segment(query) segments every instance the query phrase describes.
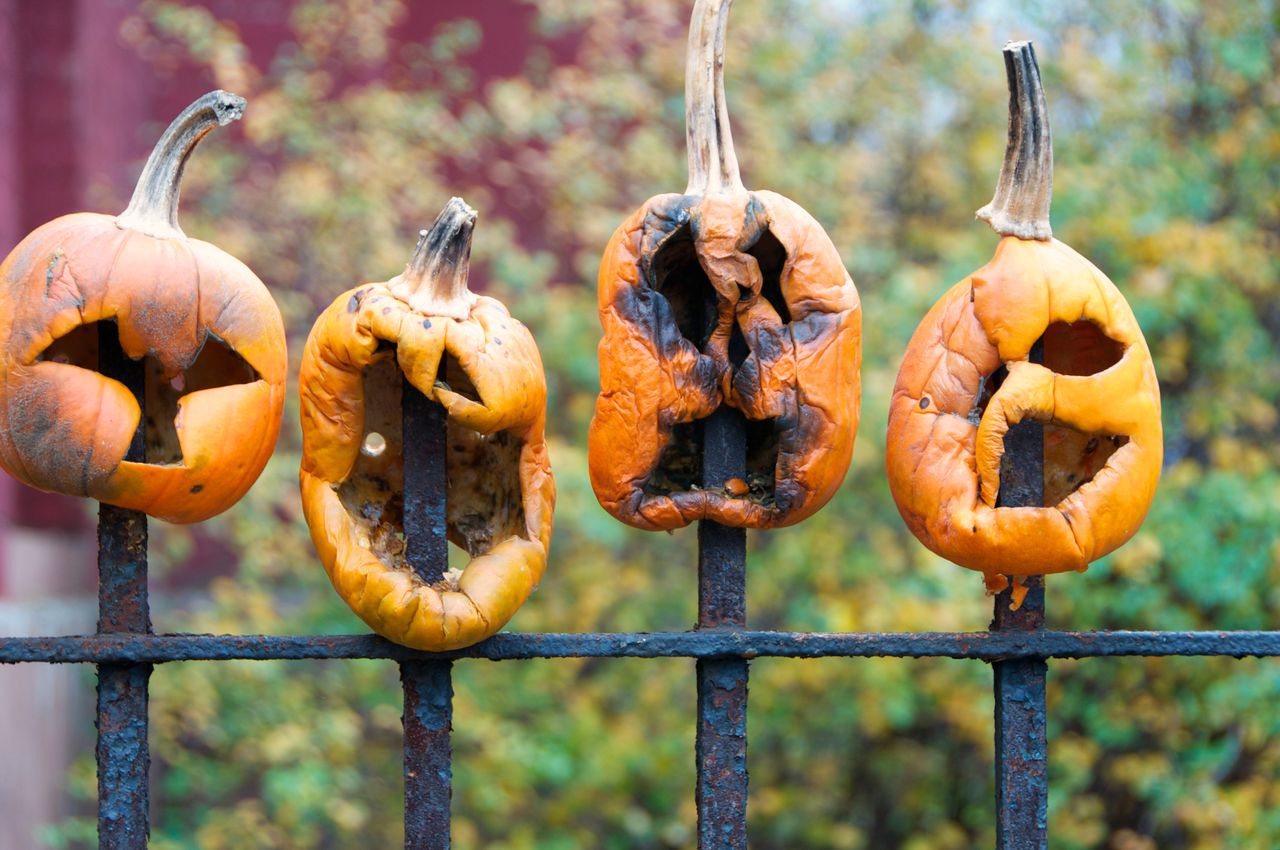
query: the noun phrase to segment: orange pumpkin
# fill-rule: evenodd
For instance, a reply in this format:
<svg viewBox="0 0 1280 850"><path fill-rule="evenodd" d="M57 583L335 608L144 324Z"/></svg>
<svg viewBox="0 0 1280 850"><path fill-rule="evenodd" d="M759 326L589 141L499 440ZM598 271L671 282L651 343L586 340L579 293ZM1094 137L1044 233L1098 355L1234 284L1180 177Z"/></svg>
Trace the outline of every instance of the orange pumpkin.
<svg viewBox="0 0 1280 850"><path fill-rule="evenodd" d="M1047 113L1032 45L1022 41L1004 47L1011 93L1008 149L993 202L977 213L1003 237L991 262L951 288L926 316L908 345L890 407L886 464L893 496L907 525L930 550L960 565L983 572L993 593L1007 586L1006 576L1018 577L1014 602L1021 602L1021 577L1081 569L1121 545L1137 531L1155 494L1162 458L1159 390L1151 356L1131 308L1111 281L1085 258L1052 237L1049 221L1053 161ZM1002 507L999 500L1006 433L1023 420L1043 423L1044 495L1042 507ZM1031 362L1036 343L1042 343L1043 363Z"/></svg>
<svg viewBox="0 0 1280 850"><path fill-rule="evenodd" d="M648 530L671 530L704 519L735 527L775 527L793 524L821 509L842 481L850 461L858 419L861 316L858 294L827 234L811 216L791 200L769 191L748 191L740 180L723 91L724 34L731 0L698 0L693 11L686 67L686 109L690 182L684 193L652 197L617 230L606 248L598 279L599 313L604 333L599 349L601 387L589 433L589 466L592 485L601 505L620 521ZM724 404L746 416L747 475L713 488L701 487L700 423Z"/></svg>
<svg viewBox="0 0 1280 850"><path fill-rule="evenodd" d="M241 117L245 100L220 90L200 98L175 119L153 150L127 209L119 217L81 212L56 219L28 235L0 265L0 463L15 478L44 490L89 497L175 522L197 522L227 509L249 489L271 456L280 425L287 364L282 317L265 286L243 263L208 243L187 237L177 224L180 177L192 149L211 130ZM123 460L143 414L136 397L121 383L98 373L99 336L107 333L129 358L145 361L146 463Z"/></svg>
<svg viewBox="0 0 1280 850"><path fill-rule="evenodd" d="M543 575L551 533L555 492L544 435L546 386L539 353L531 334L498 300L469 293L466 283L475 212L455 197L420 241L406 272L387 282L365 284L342 294L319 316L306 343L299 381L304 444L300 479L305 516L324 567L341 598L379 635L415 649L439 651L469 646L497 632L522 605ZM468 551L472 559L461 573L450 571L440 582L426 584L406 561L403 518L404 467L401 408L404 379L447 411L447 532L450 540Z"/></svg>

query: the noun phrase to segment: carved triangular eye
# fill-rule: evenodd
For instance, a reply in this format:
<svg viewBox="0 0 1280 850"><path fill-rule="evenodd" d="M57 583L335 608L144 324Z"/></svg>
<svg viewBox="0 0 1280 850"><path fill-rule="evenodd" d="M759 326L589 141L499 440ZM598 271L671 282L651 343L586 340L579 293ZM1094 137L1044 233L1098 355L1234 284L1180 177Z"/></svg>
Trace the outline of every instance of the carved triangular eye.
<svg viewBox="0 0 1280 850"><path fill-rule="evenodd" d="M150 357L146 358L147 372L146 424L147 446L147 462L154 464L179 464L183 459L176 429L179 399L192 393L237 384L251 383L259 379L259 375L246 361L223 340L212 333L207 333L205 342L195 360L185 371L167 379L159 362Z"/></svg>

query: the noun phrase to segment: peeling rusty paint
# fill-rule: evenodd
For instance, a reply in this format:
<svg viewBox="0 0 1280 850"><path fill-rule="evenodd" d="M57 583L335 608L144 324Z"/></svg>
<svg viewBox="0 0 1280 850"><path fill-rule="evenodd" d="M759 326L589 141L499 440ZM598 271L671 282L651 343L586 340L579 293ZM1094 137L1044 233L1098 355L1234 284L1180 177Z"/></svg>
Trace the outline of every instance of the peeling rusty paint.
<svg viewBox="0 0 1280 850"><path fill-rule="evenodd" d="M403 691L405 850L449 850L451 843L451 740L452 702L451 663L447 661L407 661L400 664ZM448 568L446 461L447 457L447 414L441 405L429 400L406 378L402 385L402 435L406 461L404 468L404 523L407 562L426 583L440 582Z"/></svg>
<svg viewBox="0 0 1280 850"><path fill-rule="evenodd" d="M1046 681L1048 664L1041 657L999 661L994 664L997 850L1048 850L1047 807L1048 802ZM1005 438L1004 470L997 504L1013 508L1042 506L1044 499L1044 426L1027 420L1011 428ZM1012 586L996 596L993 631L1034 633L1043 629L1045 620L1044 578L1039 576L1025 580L1026 595L1014 610ZM1044 344L1042 339L1033 345L1029 359L1034 363L1044 362Z"/></svg>
<svg viewBox="0 0 1280 850"><path fill-rule="evenodd" d="M748 662L743 658L705 658L697 662L697 715L695 757L697 773L695 796L698 815L698 847L702 850L746 850L746 812L748 792L747 750L747 712ZM697 629L739 634L746 624L745 561L745 528L730 528L705 519L698 524L699 575L699 609ZM702 486L715 489L745 474L746 456L745 419L736 411L723 407L705 421L702 450Z"/></svg>
<svg viewBox="0 0 1280 850"><path fill-rule="evenodd" d="M145 850L149 834L149 805L148 684L152 668L149 663L120 661L100 664L98 671L97 708L98 833L101 850ZM98 632L102 635L121 633L130 637L149 636L151 628L147 587L147 519L144 513L101 504L98 525L99 609ZM139 407L144 409L145 375L142 363L126 357L114 335L103 334L99 341L101 373L122 382L138 399ZM146 462L144 427L141 420L124 460Z"/></svg>

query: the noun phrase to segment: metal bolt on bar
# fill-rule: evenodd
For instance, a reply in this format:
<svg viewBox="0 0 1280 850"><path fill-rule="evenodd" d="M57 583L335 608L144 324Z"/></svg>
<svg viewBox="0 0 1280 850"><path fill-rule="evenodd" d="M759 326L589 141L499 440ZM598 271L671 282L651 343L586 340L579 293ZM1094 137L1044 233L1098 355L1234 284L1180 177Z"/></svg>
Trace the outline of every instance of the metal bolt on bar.
<svg viewBox="0 0 1280 850"><path fill-rule="evenodd" d="M1046 693L1047 663L1043 658L1023 658L994 662L997 850L1047 850L1047 716ZM1044 502L1044 427L1037 422L1025 421L1012 426L1006 434L998 507L1041 507ZM1027 592L1018 611L1011 610L1012 585L996 597L992 627L996 631L1036 631L1044 628L1045 604L1043 576L1026 578ZM1030 362L1043 363L1043 339L1032 347Z"/></svg>
<svg viewBox="0 0 1280 850"><path fill-rule="evenodd" d="M404 695L403 724L404 728L405 850L449 850L451 843L451 745L452 701L451 662L446 660L402 661L400 669ZM402 383L402 433L404 460L404 522L407 561L425 583L441 582L448 567L447 514L447 413L441 405L426 398L405 378Z"/></svg>
<svg viewBox="0 0 1280 850"><path fill-rule="evenodd" d="M97 716L98 833L101 850L144 850L149 837L149 806L148 685L152 667L148 663L112 662L98 665ZM147 518L142 512L101 504L98 525L99 611L98 634L151 634L147 582ZM145 362L132 360L123 353L116 332L104 328L98 336L100 373L119 381L135 395L141 412L138 425L125 457L127 461L145 462Z"/></svg>
<svg viewBox="0 0 1280 850"><path fill-rule="evenodd" d="M695 799L698 813L698 847L702 850L745 850L748 779L746 757L748 661L742 657L702 658L696 662L697 692L696 762L697 772ZM746 622L745 566L746 554L745 529L727 527L704 519L698 525L699 613L697 629L744 629ZM704 421L702 485L708 489L720 489L731 479L746 477L745 420L740 412L723 406Z"/></svg>

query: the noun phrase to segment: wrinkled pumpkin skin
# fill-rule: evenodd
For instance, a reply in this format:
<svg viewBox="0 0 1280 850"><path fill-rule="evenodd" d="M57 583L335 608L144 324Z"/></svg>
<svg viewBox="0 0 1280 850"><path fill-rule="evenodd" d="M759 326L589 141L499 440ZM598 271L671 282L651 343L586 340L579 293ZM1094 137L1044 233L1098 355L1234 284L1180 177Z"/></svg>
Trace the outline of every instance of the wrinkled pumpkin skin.
<svg viewBox="0 0 1280 850"><path fill-rule="evenodd" d="M820 510L840 485L850 461L859 414L861 314L858 294L828 236L807 212L790 200L770 191L739 191L692 195L668 194L651 199L617 229L605 251L598 282L599 314L604 333L599 349L602 388L588 435L591 483L602 506L620 521L645 530L672 530L698 520L713 520L727 526L765 528L792 525ZM663 460L676 426L706 418L722 404L738 409L751 421L773 420L776 462L766 453L748 462L749 478L712 491L672 480ZM705 341L685 338L668 297L683 294L664 289L663 252L675 233L680 241L691 236L697 263L714 290L715 304ZM790 321L785 321L766 295L760 262L750 253L767 233L778 241L786 255L776 278ZM736 324L750 353L735 367L729 353ZM695 445L677 450L676 464L697 464Z"/></svg>
<svg viewBox="0 0 1280 850"><path fill-rule="evenodd" d="M118 226L114 216L82 213L62 217L33 231L0 266L0 466L20 480L39 489L92 498L178 523L198 522L225 510L247 491L270 458L280 425L287 365L283 321L265 286L243 263L210 244L180 235L155 236ZM180 399L176 424L182 463L146 464L122 461L141 417L135 397L120 383L81 366L40 359L51 343L79 326L102 320L117 322L122 350L132 358L154 357L166 381L191 367L211 333L226 343L255 370L256 380L190 392Z"/></svg>
<svg viewBox="0 0 1280 850"><path fill-rule="evenodd" d="M1154 495L1163 458L1159 391L1152 359L1132 311L1111 281L1086 259L1058 240L1039 240L1004 237L990 263L952 288L929 312L910 341L891 401L886 462L893 497L910 529L931 551L960 565L986 573L994 590L1001 586L1000 575L1034 575L1081 569L1126 542L1142 523ZM1036 508L996 507L1004 436L1010 425L1025 419L1045 423L1045 507ZM983 382L1005 364L1009 374L982 409ZM1045 334L1044 366L1027 362L1033 345Z"/></svg>
<svg viewBox="0 0 1280 850"><path fill-rule="evenodd" d="M546 387L540 356L531 334L495 299L477 296L466 320L421 315L395 296L387 283L373 283L342 293L318 319L307 341L300 373L301 409L304 443L301 484L304 511L316 549L333 585L355 613L380 635L416 650L441 651L468 646L497 633L542 579L551 535L555 492L544 435ZM404 486L398 410L366 410L366 371L392 360L417 389L444 406L448 414L448 539L471 552L472 560L457 579L426 585L403 559L403 522L398 501ZM362 456L361 447L373 421L382 422L388 450L376 460ZM436 374L446 353L464 374ZM480 402L449 388L470 383Z"/></svg>

